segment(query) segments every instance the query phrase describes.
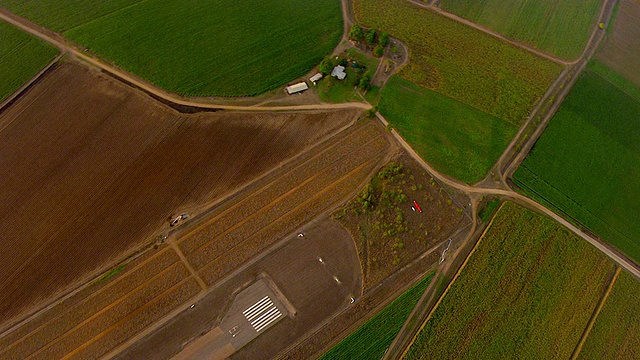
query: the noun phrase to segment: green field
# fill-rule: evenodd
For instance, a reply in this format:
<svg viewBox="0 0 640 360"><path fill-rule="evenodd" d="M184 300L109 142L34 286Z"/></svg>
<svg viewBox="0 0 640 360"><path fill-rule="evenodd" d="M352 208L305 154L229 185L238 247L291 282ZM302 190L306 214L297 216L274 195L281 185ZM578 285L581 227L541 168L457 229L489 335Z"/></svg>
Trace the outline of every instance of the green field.
<svg viewBox="0 0 640 360"><path fill-rule="evenodd" d="M410 63L399 73L405 79L473 107L518 126L522 124L534 106L563 68L558 64L541 58L472 28L428 10L417 7L405 0L355 0L353 6L356 18L362 24L385 32L404 41L410 48Z"/></svg>
<svg viewBox="0 0 640 360"><path fill-rule="evenodd" d="M322 356L319 360L336 360L341 359L350 360L381 359L387 349L401 328L403 324L430 282L433 276L432 273L399 297L368 321Z"/></svg>
<svg viewBox="0 0 640 360"><path fill-rule="evenodd" d="M604 70L604 66L596 63L591 65L577 82L541 137L514 176L514 182L533 197L568 215L594 232L636 261L640 262L640 181L640 143L637 135L640 130L640 98L638 91L622 90L633 85L617 74Z"/></svg>
<svg viewBox="0 0 640 360"><path fill-rule="evenodd" d="M496 359L515 358L538 359L566 359L570 357L614 270L614 265L597 250L550 219L534 213L507 201L496 215L491 226L467 264L425 326L410 349L405 359Z"/></svg>
<svg viewBox="0 0 640 360"><path fill-rule="evenodd" d="M340 0L321 0L310 2L302 0L262 0L237 1L231 0L201 1L160 0L103 2L89 2L85 0L65 1L50 12L51 2L36 0L19 10L23 15L42 24L50 24L51 28L64 30L63 35L87 48L98 55L166 90L186 96L249 96L261 93L285 84L307 73L339 43L343 29Z"/></svg>
<svg viewBox="0 0 640 360"><path fill-rule="evenodd" d="M640 294L640 282L630 274L623 271L614 285L613 289L594 325L580 353L579 359L636 359L640 358L640 303L638 299Z"/></svg>
<svg viewBox="0 0 640 360"><path fill-rule="evenodd" d="M7 23L0 21L0 79L0 102L6 99L40 71L44 67L59 53L57 49Z"/></svg>
<svg viewBox="0 0 640 360"><path fill-rule="evenodd" d="M441 8L494 30L507 36L533 46L543 51L551 53L565 59L572 60L578 57L584 49L597 22L602 0L455 0L445 0L440 4Z"/></svg>
<svg viewBox="0 0 640 360"><path fill-rule="evenodd" d="M518 127L455 100L418 86L395 75L390 80L382 92L379 105L380 111L385 117L419 155L439 171L469 183L473 183L483 178L504 150L517 131Z"/></svg>
<svg viewBox="0 0 640 360"><path fill-rule="evenodd" d="M40 0L0 0L0 6L5 8L18 15L29 19L34 22L51 30L61 33L72 28L83 24L120 9L142 1L143 0L111 0L107 1L85 0L58 0L54 1Z"/></svg>

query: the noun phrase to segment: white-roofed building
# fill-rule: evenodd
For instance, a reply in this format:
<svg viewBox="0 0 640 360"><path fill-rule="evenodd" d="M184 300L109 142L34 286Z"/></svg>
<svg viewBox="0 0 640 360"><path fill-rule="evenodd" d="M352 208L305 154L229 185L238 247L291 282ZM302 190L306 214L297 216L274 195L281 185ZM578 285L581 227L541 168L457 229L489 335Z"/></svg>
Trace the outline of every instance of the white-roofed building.
<svg viewBox="0 0 640 360"><path fill-rule="evenodd" d="M286 87L286 91L291 95L292 94L301 92L308 89L308 84L307 86L306 82L299 82L301 83L294 84Z"/></svg>
<svg viewBox="0 0 640 360"><path fill-rule="evenodd" d="M342 80L346 77L345 68L345 67L341 65L336 65L338 66L334 67L331 73L331 76L335 77L340 80Z"/></svg>
<svg viewBox="0 0 640 360"><path fill-rule="evenodd" d="M315 85L317 81L318 81L323 78L323 74L322 73L318 73L314 75L309 79L314 85Z"/></svg>

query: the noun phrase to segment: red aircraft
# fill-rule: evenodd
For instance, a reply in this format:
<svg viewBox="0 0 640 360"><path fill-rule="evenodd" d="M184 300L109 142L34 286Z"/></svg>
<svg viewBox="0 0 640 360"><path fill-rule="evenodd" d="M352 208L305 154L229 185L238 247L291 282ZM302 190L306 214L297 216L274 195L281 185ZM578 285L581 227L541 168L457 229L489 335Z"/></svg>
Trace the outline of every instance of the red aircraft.
<svg viewBox="0 0 640 360"><path fill-rule="evenodd" d="M416 209L421 213L422 213L422 210L416 201L414 199L413 203Z"/></svg>

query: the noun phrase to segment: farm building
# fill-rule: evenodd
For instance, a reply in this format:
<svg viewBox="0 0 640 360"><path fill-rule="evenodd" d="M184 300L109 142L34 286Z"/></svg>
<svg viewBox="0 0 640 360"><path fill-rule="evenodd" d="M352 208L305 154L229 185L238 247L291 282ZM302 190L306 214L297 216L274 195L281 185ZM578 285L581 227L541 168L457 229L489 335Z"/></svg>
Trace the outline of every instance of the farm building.
<svg viewBox="0 0 640 360"><path fill-rule="evenodd" d="M314 75L309 79L314 85L315 85L317 81L318 81L323 78L323 74L322 73L318 73Z"/></svg>
<svg viewBox="0 0 640 360"><path fill-rule="evenodd" d="M331 76L335 77L340 80L342 80L346 77L345 68L345 67L341 65L336 65L338 66L334 67L331 73Z"/></svg>
<svg viewBox="0 0 640 360"><path fill-rule="evenodd" d="M301 83L294 84L286 87L286 91L291 95L292 94L298 93L308 89L308 84L307 86L306 82L299 82Z"/></svg>

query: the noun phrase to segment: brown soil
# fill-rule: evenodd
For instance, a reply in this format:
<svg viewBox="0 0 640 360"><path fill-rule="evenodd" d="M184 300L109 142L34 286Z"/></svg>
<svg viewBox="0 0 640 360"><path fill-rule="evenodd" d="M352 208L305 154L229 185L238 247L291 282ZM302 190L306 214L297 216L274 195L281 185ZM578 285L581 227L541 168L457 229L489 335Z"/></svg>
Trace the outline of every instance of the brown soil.
<svg viewBox="0 0 640 360"><path fill-rule="evenodd" d="M338 204L357 190L385 155L389 144L382 134L382 130L378 124L372 121L367 121L347 130L323 146L308 153L304 159L299 159L294 166L273 177L272 181L254 192L240 202L221 209L212 215L206 222L187 233L179 241L180 247L189 261L208 285L213 285L248 260L323 212Z"/></svg>
<svg viewBox="0 0 640 360"><path fill-rule="evenodd" d="M621 0L619 6L619 11L615 20L612 26L613 28L596 55L597 59L601 61L608 66L617 71L640 87L640 2L633 0Z"/></svg>
<svg viewBox="0 0 640 360"><path fill-rule="evenodd" d="M442 186L431 177L403 151L390 163L385 166L363 190L342 209L335 212L333 216L350 231L356 242L364 273L364 290L373 287L410 262L433 247L444 242L467 221L461 208ZM414 199L423 211L412 210Z"/></svg>
<svg viewBox="0 0 640 360"><path fill-rule="evenodd" d="M191 277L172 249L164 247L156 251L151 251L126 265L126 270L108 280L95 282L75 295L46 311L36 318L1 338L0 358L59 358L66 356L73 358L93 358L102 355L188 299L194 296L200 289L193 277Z"/></svg>
<svg viewBox="0 0 640 360"><path fill-rule="evenodd" d="M0 225L3 271L0 275L0 323L8 324L8 320L26 312L30 306L41 304L105 269L124 254L153 240L153 235L166 230L169 215L210 203L262 174L352 121L358 115L356 110L294 114L240 113L204 113L192 115L181 114L107 77L76 63L66 63L47 75L20 99L0 115L0 199Z"/></svg>

